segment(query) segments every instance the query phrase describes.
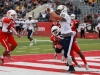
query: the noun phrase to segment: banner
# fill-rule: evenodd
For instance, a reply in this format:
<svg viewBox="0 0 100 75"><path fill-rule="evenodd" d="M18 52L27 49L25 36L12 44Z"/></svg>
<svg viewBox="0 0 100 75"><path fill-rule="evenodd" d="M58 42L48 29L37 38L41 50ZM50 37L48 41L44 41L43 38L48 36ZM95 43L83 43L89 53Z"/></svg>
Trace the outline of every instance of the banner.
<svg viewBox="0 0 100 75"><path fill-rule="evenodd" d="M38 29L36 33L33 35L38 36L50 36L51 34L51 30L52 22L38 22Z"/></svg>
<svg viewBox="0 0 100 75"><path fill-rule="evenodd" d="M37 32L34 34L34 36L46 36L48 37L51 36L51 26L52 26L52 22L38 22L38 29ZM93 38L94 39L94 38L98 38L98 33L95 33L93 32L93 28L92 25L89 25L87 26L85 35L87 36L85 38ZM77 37L80 38L80 27L78 28L78 34L77 34L78 36ZM96 28L95 29L96 29ZM96 30L95 30L96 31Z"/></svg>

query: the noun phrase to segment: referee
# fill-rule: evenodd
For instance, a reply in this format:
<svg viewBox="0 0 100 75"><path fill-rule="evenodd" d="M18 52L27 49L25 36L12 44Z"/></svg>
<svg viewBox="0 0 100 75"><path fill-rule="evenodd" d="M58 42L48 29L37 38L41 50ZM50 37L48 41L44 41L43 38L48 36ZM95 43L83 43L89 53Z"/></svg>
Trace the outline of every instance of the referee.
<svg viewBox="0 0 100 75"><path fill-rule="evenodd" d="M85 38L85 34L86 22L85 24L83 20L82 24L80 24L80 38L84 38L83 37Z"/></svg>

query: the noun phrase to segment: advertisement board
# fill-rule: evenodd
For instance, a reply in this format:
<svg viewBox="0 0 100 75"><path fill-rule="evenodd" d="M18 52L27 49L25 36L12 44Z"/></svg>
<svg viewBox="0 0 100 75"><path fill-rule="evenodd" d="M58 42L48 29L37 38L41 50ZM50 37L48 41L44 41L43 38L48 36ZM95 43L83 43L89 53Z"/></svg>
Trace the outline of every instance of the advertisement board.
<svg viewBox="0 0 100 75"><path fill-rule="evenodd" d="M50 36L51 34L51 30L52 22L38 22L38 29L36 33L33 35L38 36Z"/></svg>

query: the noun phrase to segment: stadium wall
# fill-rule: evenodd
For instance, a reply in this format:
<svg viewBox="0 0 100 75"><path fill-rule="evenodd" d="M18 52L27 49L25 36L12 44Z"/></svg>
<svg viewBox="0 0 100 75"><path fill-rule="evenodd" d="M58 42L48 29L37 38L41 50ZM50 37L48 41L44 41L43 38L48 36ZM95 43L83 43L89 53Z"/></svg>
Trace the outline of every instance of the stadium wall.
<svg viewBox="0 0 100 75"><path fill-rule="evenodd" d="M38 22L38 28L37 33L34 34L34 36L47 36L48 37L49 36L50 38L51 34L51 30L50 29L52 25L52 22ZM91 33L87 32L85 33L86 37L85 38L97 39L98 37L98 33ZM77 37L80 38L80 33L79 31Z"/></svg>

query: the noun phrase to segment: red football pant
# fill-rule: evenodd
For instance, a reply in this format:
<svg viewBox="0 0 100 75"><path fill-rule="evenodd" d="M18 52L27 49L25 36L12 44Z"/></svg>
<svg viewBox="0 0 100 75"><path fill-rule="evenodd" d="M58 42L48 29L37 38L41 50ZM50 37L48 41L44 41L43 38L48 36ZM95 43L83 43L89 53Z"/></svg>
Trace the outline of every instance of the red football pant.
<svg viewBox="0 0 100 75"><path fill-rule="evenodd" d="M6 49L4 50L10 51L11 49L11 45L15 47L17 46L17 43L12 35L3 35L2 40L1 38L1 42L2 46Z"/></svg>

